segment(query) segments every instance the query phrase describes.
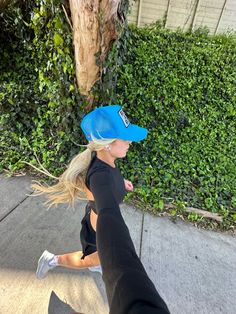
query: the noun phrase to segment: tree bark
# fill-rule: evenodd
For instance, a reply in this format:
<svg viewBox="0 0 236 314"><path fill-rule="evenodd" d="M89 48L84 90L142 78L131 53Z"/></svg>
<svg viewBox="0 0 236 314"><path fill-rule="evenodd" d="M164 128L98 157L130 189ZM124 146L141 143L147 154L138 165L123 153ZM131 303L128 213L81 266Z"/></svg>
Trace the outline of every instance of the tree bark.
<svg viewBox="0 0 236 314"><path fill-rule="evenodd" d="M118 32L116 28L116 22L118 18L117 12L119 4L121 0L69 0L70 6L73 29L73 41L75 54L76 74L77 83L81 94L84 95L88 95L93 85L101 77L102 63L105 59L113 41L117 39L118 35Z"/></svg>
<svg viewBox="0 0 236 314"><path fill-rule="evenodd" d="M223 222L223 217L217 214L218 213L213 213L200 209L192 207L186 207L184 208L186 212L194 213L199 215L203 217L215 220L219 222ZM168 204L164 207L168 209L175 208L176 208L176 206L172 204Z"/></svg>

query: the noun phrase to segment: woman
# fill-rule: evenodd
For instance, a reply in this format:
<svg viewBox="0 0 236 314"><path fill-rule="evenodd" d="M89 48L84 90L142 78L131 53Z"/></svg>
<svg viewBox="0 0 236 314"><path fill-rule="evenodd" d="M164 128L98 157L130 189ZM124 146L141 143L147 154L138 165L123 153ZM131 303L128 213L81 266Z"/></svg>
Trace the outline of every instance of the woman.
<svg viewBox="0 0 236 314"><path fill-rule="evenodd" d="M51 187L46 187L36 184L32 185L35 190L47 194L50 205L56 205L60 203L66 203L73 204L76 198L85 195L88 200L84 217L81 223L82 225L80 236L82 247L82 251L74 252L61 255L55 255L45 250L38 262L38 267L36 272L37 278L42 279L47 275L48 271L58 266L62 266L72 268L88 268L92 271L97 271L101 272L100 263L96 245L96 241L97 207L100 200L94 198L93 191L95 192L98 187L100 188L104 181L112 187L112 198L115 203L119 204L123 201L126 191L133 191L133 186L131 182L123 179L119 170L114 163L116 159L125 157L132 141L138 142L144 139L147 135L147 130L130 123L121 107L117 105L112 105L98 108L86 115L83 119L81 125L83 131L89 142L85 151L74 157L66 171L61 176L58 180L58 183ZM111 195L107 199L109 204ZM103 198L107 198L105 194Z"/></svg>

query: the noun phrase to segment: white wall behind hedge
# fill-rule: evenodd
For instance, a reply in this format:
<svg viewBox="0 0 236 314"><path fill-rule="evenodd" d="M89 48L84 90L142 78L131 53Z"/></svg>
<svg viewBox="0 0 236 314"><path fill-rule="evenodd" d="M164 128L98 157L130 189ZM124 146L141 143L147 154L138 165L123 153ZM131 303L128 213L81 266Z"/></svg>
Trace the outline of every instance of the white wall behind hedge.
<svg viewBox="0 0 236 314"><path fill-rule="evenodd" d="M173 29L180 28L185 31L191 28L194 29L206 26L212 34L230 31L236 31L236 0L130 0L131 10L128 19L130 23L133 23L139 26L144 26L145 24L149 24L158 20L165 20L165 28Z"/></svg>

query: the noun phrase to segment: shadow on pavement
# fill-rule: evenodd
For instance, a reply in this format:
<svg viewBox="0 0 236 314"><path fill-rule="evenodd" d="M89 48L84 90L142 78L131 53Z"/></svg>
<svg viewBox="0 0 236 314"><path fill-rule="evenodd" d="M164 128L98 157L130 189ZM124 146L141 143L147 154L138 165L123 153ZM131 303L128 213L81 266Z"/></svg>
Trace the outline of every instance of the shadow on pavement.
<svg viewBox="0 0 236 314"><path fill-rule="evenodd" d="M51 293L51 294L49 302L48 310L48 314L85 314L83 313L79 313L77 312L68 304L59 299L59 298L53 290Z"/></svg>

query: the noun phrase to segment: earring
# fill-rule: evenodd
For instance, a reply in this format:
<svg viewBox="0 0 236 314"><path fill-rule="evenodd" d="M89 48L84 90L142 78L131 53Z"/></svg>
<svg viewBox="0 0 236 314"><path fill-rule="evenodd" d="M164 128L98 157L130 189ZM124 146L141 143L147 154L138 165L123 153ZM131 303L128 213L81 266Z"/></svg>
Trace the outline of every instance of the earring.
<svg viewBox="0 0 236 314"><path fill-rule="evenodd" d="M107 145L105 146L106 150L110 151L110 149L111 149L109 145Z"/></svg>

